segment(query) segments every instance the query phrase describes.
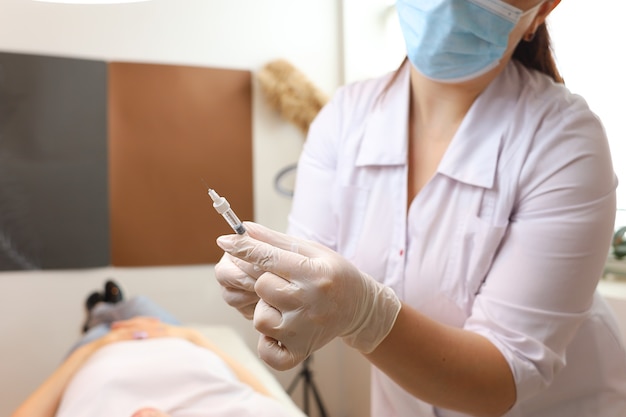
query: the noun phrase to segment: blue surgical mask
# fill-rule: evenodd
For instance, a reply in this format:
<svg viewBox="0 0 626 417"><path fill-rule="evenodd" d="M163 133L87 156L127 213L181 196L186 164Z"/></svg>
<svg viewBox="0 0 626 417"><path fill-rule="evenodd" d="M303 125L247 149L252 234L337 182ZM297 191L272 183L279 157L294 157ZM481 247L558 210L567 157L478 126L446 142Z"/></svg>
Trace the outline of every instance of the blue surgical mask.
<svg viewBox="0 0 626 417"><path fill-rule="evenodd" d="M444 82L460 82L475 78L489 71L498 65L507 48L510 34L522 17L537 7L525 12L500 0L396 0L396 6L402 31L406 44L408 58L417 70L428 78Z"/></svg>

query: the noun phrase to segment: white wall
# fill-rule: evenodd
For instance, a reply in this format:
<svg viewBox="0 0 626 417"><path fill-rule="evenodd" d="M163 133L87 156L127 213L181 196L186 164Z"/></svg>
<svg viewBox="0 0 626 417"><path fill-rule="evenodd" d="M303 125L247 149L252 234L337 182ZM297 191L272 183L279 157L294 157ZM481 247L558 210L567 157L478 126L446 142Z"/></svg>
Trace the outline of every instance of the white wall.
<svg viewBox="0 0 626 417"><path fill-rule="evenodd" d="M143 3L91 6L50 4L24 0L0 0L0 51L29 53L94 59L220 67L256 71L269 60L287 58L320 88L330 94L342 81L341 15L339 2L335 0L157 0ZM82 301L91 290L102 285L106 277L114 277L123 285L128 295L147 294L168 308L185 321L230 324L245 338L252 349L256 346L256 335L250 324L222 302L210 265L180 268L112 269L15 273L0 273L0 415L7 415L57 364L66 348L76 335L83 319ZM291 200L273 191L273 175L284 166L296 161L304 139L296 128L286 123L267 107L254 83L253 105L254 195L255 220L278 230L284 230ZM363 373L363 361L335 342L317 354L313 362L316 378L331 416L365 415L354 402L367 404L368 400L346 383L347 373L339 371L346 362L360 364ZM293 372L275 373L286 386L294 376ZM348 410L350 403L358 411L353 414Z"/></svg>
<svg viewBox="0 0 626 417"><path fill-rule="evenodd" d="M192 65L257 70L268 61L278 58L286 58L302 71L322 90L332 93L340 81L339 57L338 4L333 0L262 0L157 0L141 3L90 6L43 3L27 0L0 0L0 50L107 60ZM273 173L297 158L303 138L298 131L282 121L269 109L263 106L262 97L255 93L253 113L255 200L256 219L274 228L284 229L290 200L278 197L271 189Z"/></svg>
<svg viewBox="0 0 626 417"><path fill-rule="evenodd" d="M583 96L588 102L590 107L600 118L605 126L611 147L614 165L617 175L622 180L618 190L618 208L623 211L618 212L617 226L626 226L626 190L624 185L626 178L626 166L624 159L626 152L626 127L624 123L624 111L623 98L626 94L626 63L623 58L623 17L626 12L626 2L611 0L595 0L592 4L585 0L569 0L561 2L550 17L549 26L552 34L553 44L559 67L569 89Z"/></svg>
<svg viewBox="0 0 626 417"><path fill-rule="evenodd" d="M351 82L373 77L396 69L402 61L405 55L405 46L395 8L395 0L343 0L342 19L343 47L343 74L345 82Z"/></svg>

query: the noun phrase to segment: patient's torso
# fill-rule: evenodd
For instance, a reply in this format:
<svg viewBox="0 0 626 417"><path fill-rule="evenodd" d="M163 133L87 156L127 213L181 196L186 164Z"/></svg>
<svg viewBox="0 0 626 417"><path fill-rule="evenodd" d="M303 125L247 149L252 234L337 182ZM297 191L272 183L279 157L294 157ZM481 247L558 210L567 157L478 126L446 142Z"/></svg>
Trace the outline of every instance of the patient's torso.
<svg viewBox="0 0 626 417"><path fill-rule="evenodd" d="M93 417L130 417L138 408L153 407L168 413L173 417L249 416L277 416L288 415L281 404L260 394L238 380L234 374L215 353L180 339L162 338L115 343L105 347L96 352L77 373L67 387L56 417L88 416Z"/></svg>

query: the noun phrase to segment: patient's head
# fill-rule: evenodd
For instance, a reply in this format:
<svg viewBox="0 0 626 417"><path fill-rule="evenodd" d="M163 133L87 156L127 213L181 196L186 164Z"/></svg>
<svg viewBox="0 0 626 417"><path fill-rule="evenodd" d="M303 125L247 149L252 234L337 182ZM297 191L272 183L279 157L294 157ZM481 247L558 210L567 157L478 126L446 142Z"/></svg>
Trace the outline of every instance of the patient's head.
<svg viewBox="0 0 626 417"><path fill-rule="evenodd" d="M169 415L163 412L153 408L143 408L138 410L133 413L131 417L170 417Z"/></svg>

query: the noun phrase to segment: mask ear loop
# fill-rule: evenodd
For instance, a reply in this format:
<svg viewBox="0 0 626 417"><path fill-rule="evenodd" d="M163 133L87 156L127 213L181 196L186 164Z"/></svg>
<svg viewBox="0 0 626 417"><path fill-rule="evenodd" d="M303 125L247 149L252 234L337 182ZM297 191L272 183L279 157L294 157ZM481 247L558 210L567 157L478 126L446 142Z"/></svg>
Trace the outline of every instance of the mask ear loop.
<svg viewBox="0 0 626 417"><path fill-rule="evenodd" d="M534 39L536 35L537 27L534 27L532 32L528 33L526 33L522 39L526 42L532 42ZM520 17L520 20L529 14L530 14L536 11L542 4L542 3L537 4L537 5L523 13Z"/></svg>

